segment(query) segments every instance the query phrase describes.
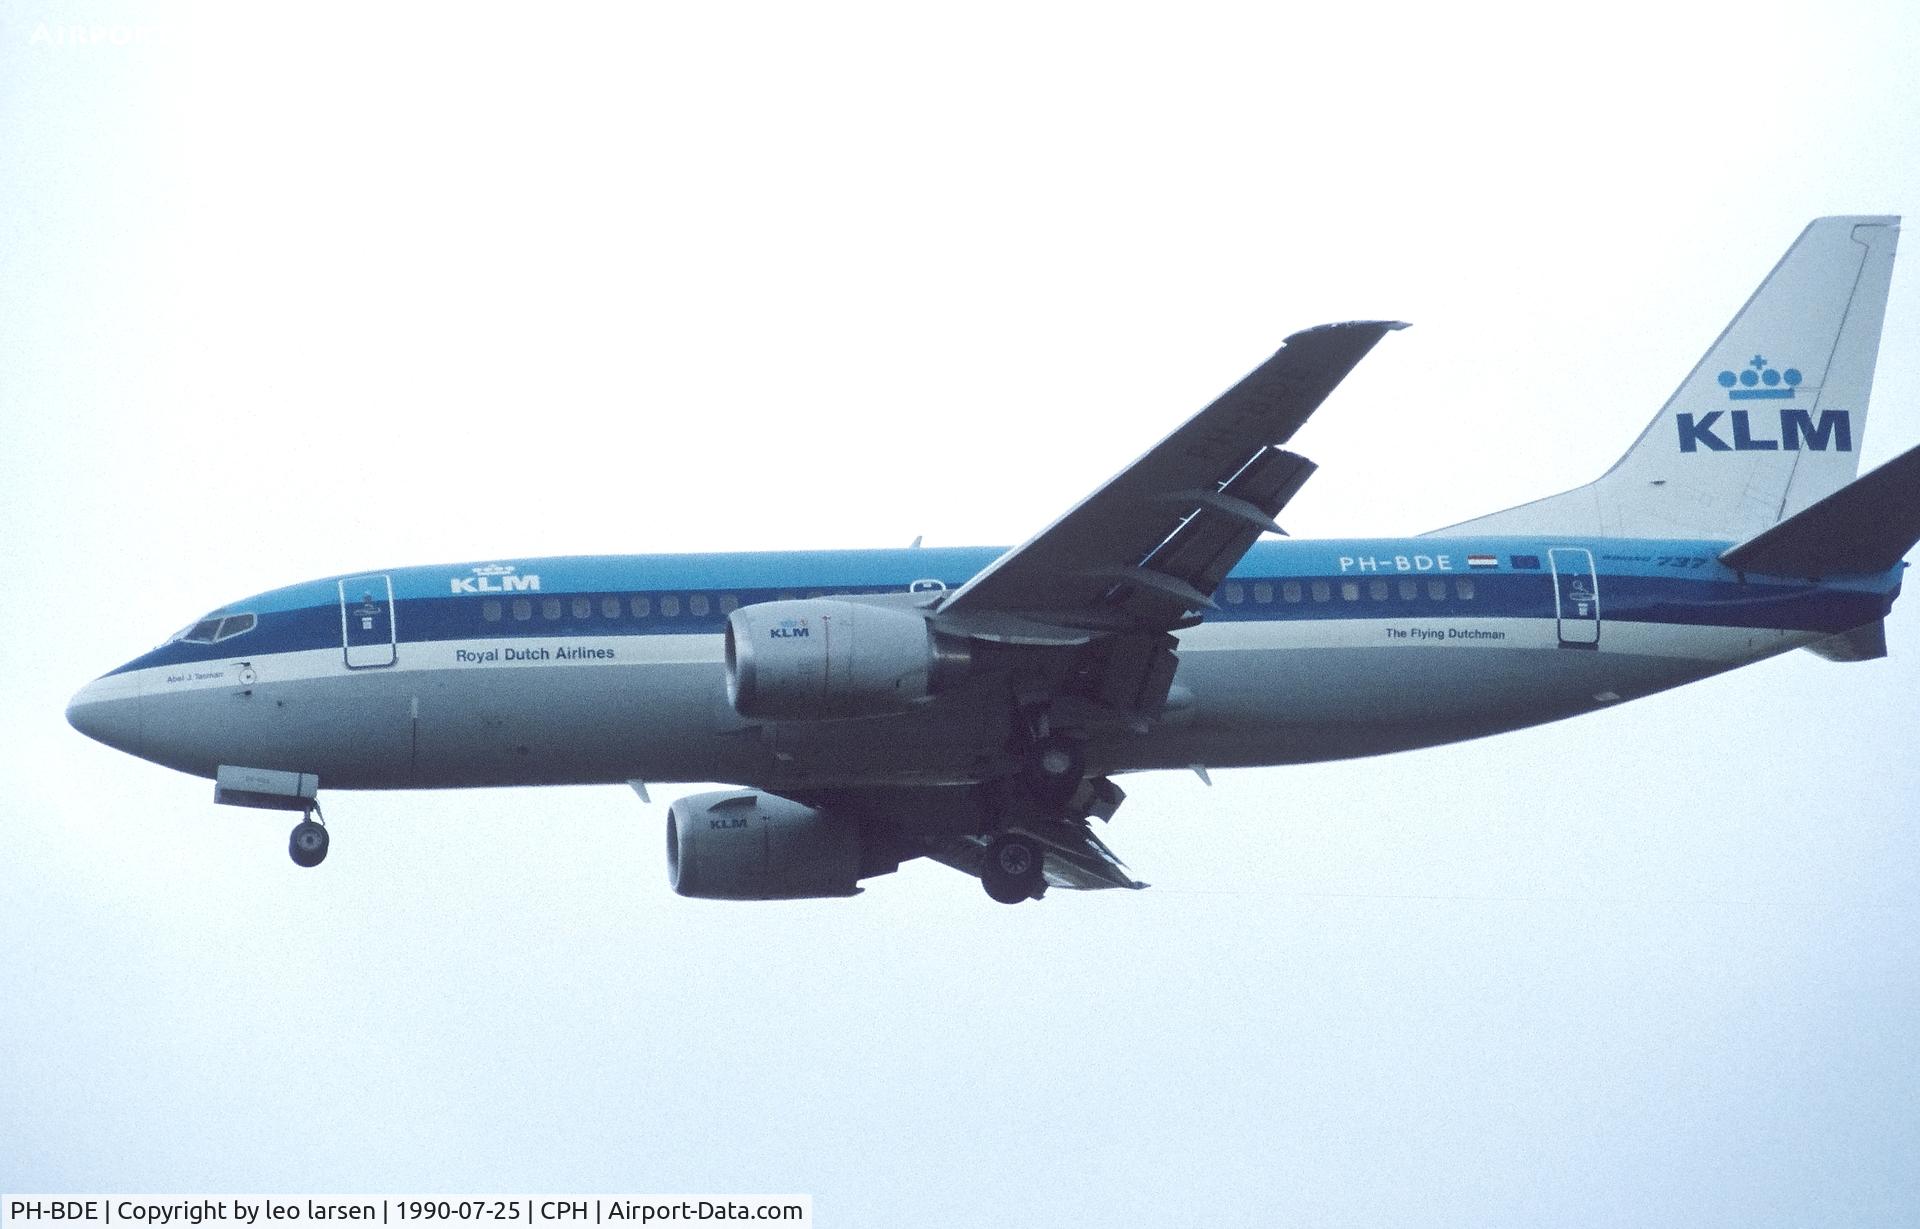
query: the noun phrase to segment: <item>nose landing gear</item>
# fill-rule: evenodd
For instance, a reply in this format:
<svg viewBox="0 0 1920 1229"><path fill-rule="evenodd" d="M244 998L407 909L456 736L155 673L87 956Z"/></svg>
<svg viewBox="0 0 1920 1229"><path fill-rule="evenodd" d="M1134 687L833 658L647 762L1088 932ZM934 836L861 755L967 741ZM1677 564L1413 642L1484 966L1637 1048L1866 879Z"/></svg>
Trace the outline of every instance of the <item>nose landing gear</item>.
<svg viewBox="0 0 1920 1229"><path fill-rule="evenodd" d="M319 865L327 855L330 839L316 805L292 830L289 841L289 856L298 867L309 868Z"/></svg>

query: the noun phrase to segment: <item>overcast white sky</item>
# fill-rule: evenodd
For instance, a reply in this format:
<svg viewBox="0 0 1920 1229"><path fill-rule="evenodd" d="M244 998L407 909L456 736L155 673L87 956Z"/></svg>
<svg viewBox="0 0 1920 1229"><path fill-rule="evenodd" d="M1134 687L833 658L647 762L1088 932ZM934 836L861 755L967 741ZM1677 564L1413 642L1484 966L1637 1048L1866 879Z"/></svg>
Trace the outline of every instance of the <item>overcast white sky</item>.
<svg viewBox="0 0 1920 1229"><path fill-rule="evenodd" d="M1895 610L1889 661L1838 667L1803 654L1550 729L1358 764L1134 779L1110 840L1152 888L1003 908L945 868L914 865L851 901L737 907L675 899L663 882L663 806L614 789L334 795L332 857L314 874L290 866L282 816L212 807L210 787L86 742L61 719L71 692L210 606L300 578L409 563L550 553L1015 542L1035 530L1307 324L1364 316L1406 319L1294 442L1323 467L1287 514L1297 535L1417 532L1582 482L1613 462L1810 216L1920 212L1920 10L1891 3L1591 10L1377 5L1182 8L817 6L161 8L23 0L0 10L0 558L13 598L0 606L0 1190L810 1191L820 1224L1909 1225L1920 1215L1919 605ZM1920 256L1896 266L1865 463L1920 441Z"/></svg>

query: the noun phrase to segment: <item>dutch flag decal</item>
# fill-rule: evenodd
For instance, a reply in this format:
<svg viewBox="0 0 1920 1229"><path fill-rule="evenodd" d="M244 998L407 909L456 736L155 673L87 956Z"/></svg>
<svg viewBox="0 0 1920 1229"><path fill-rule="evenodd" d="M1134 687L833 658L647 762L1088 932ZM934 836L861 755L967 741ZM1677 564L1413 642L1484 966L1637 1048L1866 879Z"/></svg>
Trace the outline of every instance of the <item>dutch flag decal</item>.
<svg viewBox="0 0 1920 1229"><path fill-rule="evenodd" d="M1497 566L1497 557L1489 554L1470 554L1467 558L1468 565L1473 568L1493 568Z"/></svg>

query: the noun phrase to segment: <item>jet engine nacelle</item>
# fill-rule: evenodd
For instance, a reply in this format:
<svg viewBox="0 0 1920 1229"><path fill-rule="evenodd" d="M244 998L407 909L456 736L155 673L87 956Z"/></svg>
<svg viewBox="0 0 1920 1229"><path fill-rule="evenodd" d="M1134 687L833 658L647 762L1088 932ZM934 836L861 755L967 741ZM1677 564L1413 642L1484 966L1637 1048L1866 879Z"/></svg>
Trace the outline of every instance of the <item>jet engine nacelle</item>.
<svg viewBox="0 0 1920 1229"><path fill-rule="evenodd" d="M682 896L710 899L769 900L846 896L856 893L863 851L858 828L851 820L774 795L748 789L693 795L671 804L666 827L669 886Z"/></svg>
<svg viewBox="0 0 1920 1229"><path fill-rule="evenodd" d="M965 672L968 662L966 643L934 631L920 611L823 598L763 603L742 607L730 613L724 637L728 696L738 714L749 719L802 720L864 716L895 712L948 686Z"/></svg>

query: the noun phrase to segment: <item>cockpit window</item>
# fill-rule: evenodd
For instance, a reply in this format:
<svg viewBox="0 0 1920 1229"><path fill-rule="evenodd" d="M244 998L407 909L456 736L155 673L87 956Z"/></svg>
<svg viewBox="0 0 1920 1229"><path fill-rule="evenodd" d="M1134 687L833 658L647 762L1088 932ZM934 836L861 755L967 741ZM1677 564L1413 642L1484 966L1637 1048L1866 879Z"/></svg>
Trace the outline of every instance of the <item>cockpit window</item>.
<svg viewBox="0 0 1920 1229"><path fill-rule="evenodd" d="M257 616L251 613L203 619L174 634L166 643L210 644L237 636L252 630L256 626Z"/></svg>
<svg viewBox="0 0 1920 1229"><path fill-rule="evenodd" d="M222 620L217 618L201 620L186 631L181 639L188 643L212 643L216 638Z"/></svg>
<svg viewBox="0 0 1920 1229"><path fill-rule="evenodd" d="M249 613L225 617L215 637L216 640L223 641L252 630L256 624L256 615Z"/></svg>

